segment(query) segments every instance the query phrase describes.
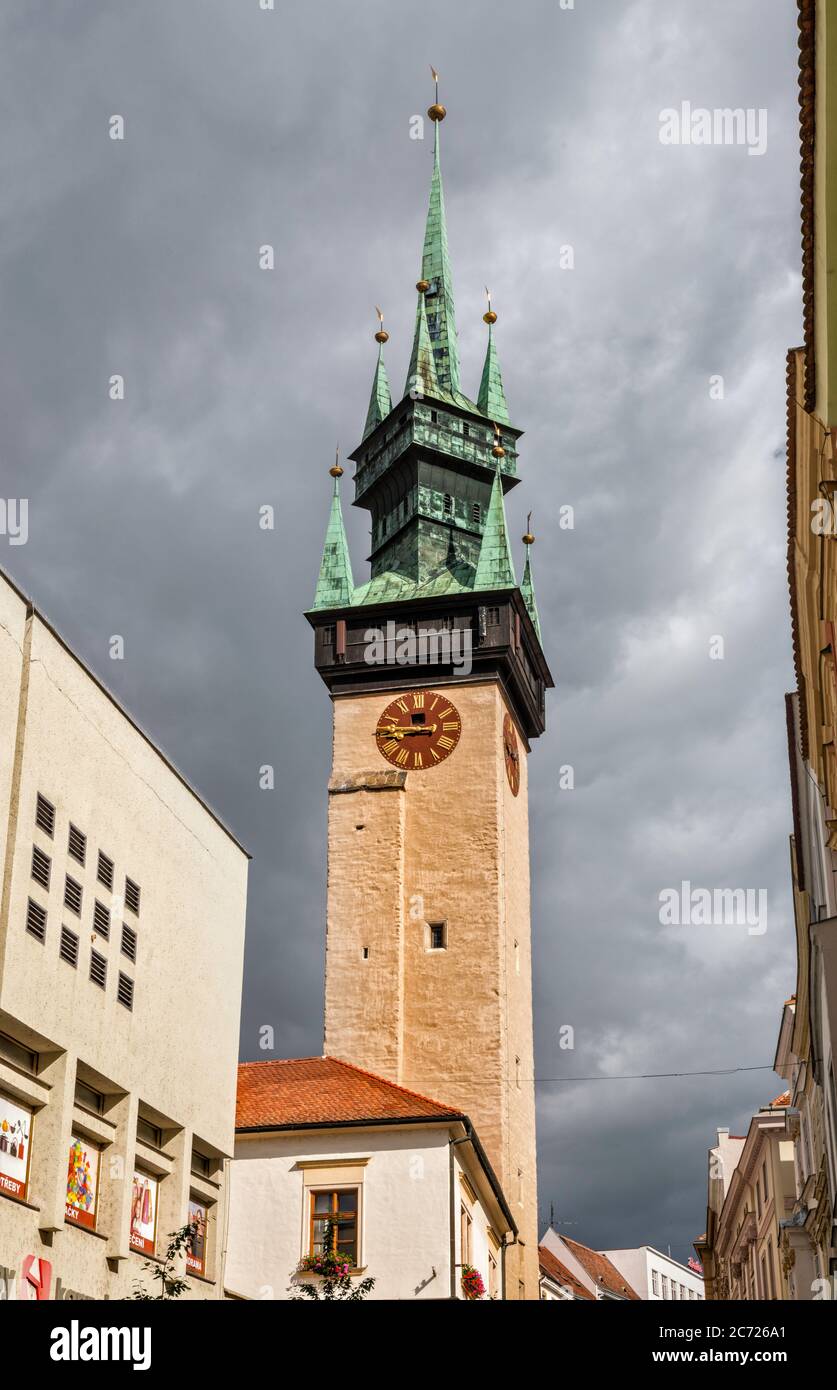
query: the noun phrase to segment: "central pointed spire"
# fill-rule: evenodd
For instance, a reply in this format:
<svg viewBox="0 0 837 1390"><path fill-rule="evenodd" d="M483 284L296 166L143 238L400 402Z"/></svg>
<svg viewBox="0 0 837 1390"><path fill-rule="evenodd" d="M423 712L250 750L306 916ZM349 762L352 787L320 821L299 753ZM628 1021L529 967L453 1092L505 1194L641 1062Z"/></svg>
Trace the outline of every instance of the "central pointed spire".
<svg viewBox="0 0 837 1390"><path fill-rule="evenodd" d="M390 388L383 356L383 346L388 341L389 335L383 327L383 312L376 306L380 326L375 334L375 339L378 343L378 355L367 416L363 434L363 441L388 416L392 408L392 402Z"/></svg>
<svg viewBox="0 0 837 1390"><path fill-rule="evenodd" d="M446 114L445 108L438 101L438 78L433 74L437 84L436 101L428 110L428 116L434 125L434 146L433 169L422 259L421 280L428 283L424 305L427 327L434 358L436 379L440 389L457 394L460 389L460 371L452 287L452 276L448 250L445 210L440 164L440 125ZM419 334L422 307L419 303L415 333L416 340Z"/></svg>

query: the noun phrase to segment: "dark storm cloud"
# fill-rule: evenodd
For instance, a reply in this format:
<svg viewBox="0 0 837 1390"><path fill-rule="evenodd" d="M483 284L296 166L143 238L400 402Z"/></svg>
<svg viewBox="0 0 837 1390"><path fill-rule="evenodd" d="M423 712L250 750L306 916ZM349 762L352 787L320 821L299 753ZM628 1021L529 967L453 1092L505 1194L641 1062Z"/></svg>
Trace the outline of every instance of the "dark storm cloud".
<svg viewBox="0 0 837 1390"><path fill-rule="evenodd" d="M242 1055L256 1057L258 1025L274 1025L279 1056L321 1051L326 783L330 751L329 703L312 670L310 634L300 612L311 602L325 523L332 448L357 444L371 382L375 302L387 311L389 374L398 393L406 371L429 172L430 143L409 140L409 118L429 101L428 63L438 66L450 115L443 132L443 163L465 390L476 391L483 347L483 284L491 285L499 315L498 343L513 420L524 428L520 485L508 502L515 537L534 508L536 581L548 653L560 681L531 768L541 1204L576 1238L605 1247L650 1241L682 1255L703 1225L706 1150L719 1123L741 1132L752 1109L780 1089L770 1072L680 1081L567 1083L562 1077L768 1065L794 966L785 848L789 824L782 696L791 679L783 553L783 353L800 336L794 7L790 0L658 4L595 0L522 4L329 4L259 10L257 0L38 5L4 7L0 380L5 494L30 497L30 543L4 552L8 566L253 850ZM697 885L768 889L768 932L658 925L658 892L687 878ZM658 113L681 104L767 108L768 149L662 147ZM356 576L364 573L367 515L348 509ZM276 246L276 271L258 270L258 246ZM276 532L258 530L258 507L276 506ZM126 637L126 661L107 660L110 634ZM126 401L108 400L110 374L125 375ZM258 768L276 765L276 791L259 791ZM111 114L125 116L125 142L107 139ZM575 1027L575 1051L558 1048L561 1024ZM563 764L575 767L575 791L557 789ZM708 660L712 635L725 637L725 661ZM575 507L575 530L558 528L561 504ZM725 377L725 400L709 399L711 375ZM564 245L573 245L575 269L559 268Z"/></svg>

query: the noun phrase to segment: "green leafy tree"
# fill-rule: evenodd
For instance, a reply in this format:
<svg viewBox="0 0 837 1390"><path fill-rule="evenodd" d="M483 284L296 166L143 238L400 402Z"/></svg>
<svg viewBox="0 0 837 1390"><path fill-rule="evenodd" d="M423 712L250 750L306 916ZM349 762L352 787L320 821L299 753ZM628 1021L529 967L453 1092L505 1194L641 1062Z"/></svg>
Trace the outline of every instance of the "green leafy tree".
<svg viewBox="0 0 837 1390"><path fill-rule="evenodd" d="M159 1292L148 1292L139 1279L134 1281L134 1291L129 1297L129 1301L155 1301L177 1299L188 1288L188 1282L176 1272L181 1257L189 1248L193 1239L198 1233L199 1223L196 1219L170 1235L165 1257L162 1263L149 1260L144 1261L144 1268L159 1287Z"/></svg>
<svg viewBox="0 0 837 1390"><path fill-rule="evenodd" d="M348 1258L337 1250L333 1223L328 1222L325 1228L322 1253L304 1257L297 1267L296 1274L312 1274L318 1276L316 1281L308 1282L301 1281L288 1286L292 1301L359 1301L365 1299L375 1286L375 1278L369 1277L359 1280L352 1280Z"/></svg>

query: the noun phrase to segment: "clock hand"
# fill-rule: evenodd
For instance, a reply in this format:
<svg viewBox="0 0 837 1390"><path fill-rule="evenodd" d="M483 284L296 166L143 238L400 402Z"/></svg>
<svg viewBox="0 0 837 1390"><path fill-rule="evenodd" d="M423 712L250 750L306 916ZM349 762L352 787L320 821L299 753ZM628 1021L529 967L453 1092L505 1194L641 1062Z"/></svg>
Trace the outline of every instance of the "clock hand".
<svg viewBox="0 0 837 1390"><path fill-rule="evenodd" d="M392 724L375 730L375 737L393 737L402 739L406 736L413 736L432 735L437 728L436 724L429 725L403 726Z"/></svg>

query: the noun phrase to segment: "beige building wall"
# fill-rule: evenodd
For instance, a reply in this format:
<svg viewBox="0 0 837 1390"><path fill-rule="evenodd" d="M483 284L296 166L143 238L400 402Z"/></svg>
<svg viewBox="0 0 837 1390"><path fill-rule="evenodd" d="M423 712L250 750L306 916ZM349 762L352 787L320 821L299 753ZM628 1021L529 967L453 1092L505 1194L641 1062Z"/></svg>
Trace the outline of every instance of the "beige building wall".
<svg viewBox="0 0 837 1390"><path fill-rule="evenodd" d="M190 1193L210 1207L209 1284L193 1281L199 1297L221 1296L217 1272L224 1205L223 1161L232 1151L248 857L210 810L28 603L3 577L0 581L0 832L5 844L0 930L0 1032L38 1055L35 1072L0 1058L0 1091L34 1107L28 1206L0 1195L0 1266L17 1271L28 1254L48 1259L63 1285L94 1297L125 1297L143 1258L129 1248L129 1219L134 1162L160 1181L157 1251L168 1233L186 1223ZM75 1130L101 1148L98 1230L94 1236L64 1219L70 1136ZM100 1114L75 1105L76 1081L83 1081L104 1098ZM29 898L47 911L44 941L26 931ZM34 823L39 792L56 808L52 837ZM70 823L88 837L84 867L67 853ZM59 955L62 925L78 936L78 961L75 968ZM34 845L51 860L48 890L31 876ZM66 873L82 886L81 912L76 914L64 902ZM161 1131L161 1143L152 1147L136 1140L138 1116ZM96 880L99 849L114 862L113 890ZM107 959L105 988L90 979L91 950ZM137 934L136 962L120 951L123 921ZM134 915L124 900L126 875L141 887L139 913ZM116 998L119 973L134 981L132 1009ZM96 900L110 917L108 940L92 927ZM192 1143L209 1162L192 1174Z"/></svg>
<svg viewBox="0 0 837 1390"><path fill-rule="evenodd" d="M329 819L329 859L326 964L325 1053L364 1067L465 1111L474 1123L502 1185L525 1245L508 1251L507 1296L516 1297L522 1279L526 1298L538 1298L537 1212L526 745L518 729L522 763L519 795L512 796L505 772L502 729L507 703L495 680L445 688L463 720L459 745L447 760L425 772L395 773L377 751L373 730L390 697L383 693L334 699L334 740ZM429 950L430 923L445 923L447 949Z"/></svg>

